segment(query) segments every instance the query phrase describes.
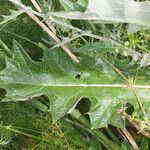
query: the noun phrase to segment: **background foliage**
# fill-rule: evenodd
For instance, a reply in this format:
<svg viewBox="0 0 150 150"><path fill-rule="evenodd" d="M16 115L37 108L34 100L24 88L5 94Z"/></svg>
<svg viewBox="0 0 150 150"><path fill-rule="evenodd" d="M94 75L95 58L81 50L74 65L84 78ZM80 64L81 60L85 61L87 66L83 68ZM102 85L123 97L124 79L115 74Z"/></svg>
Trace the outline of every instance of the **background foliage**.
<svg viewBox="0 0 150 150"><path fill-rule="evenodd" d="M98 76L101 78L101 83L122 83L122 77L118 76L112 66L119 69L125 78L130 83L137 83L145 86L149 86L149 63L148 59L150 44L149 30L142 30L130 35L127 34L128 24L95 24L90 21L68 20L56 18L52 18L52 22L55 27L57 36L63 41L69 43L75 54L80 56L81 62L76 66L61 48L57 48L62 43L56 43L29 17L25 13L14 19L14 15L17 11L16 7L6 0L0 1L0 15L10 16L10 18L1 17L1 21L6 20L5 24L0 24L0 69L3 70L0 79L2 88L2 82L6 83L11 80L14 71L12 66L6 66L5 58L7 58L7 62L15 66L21 66L20 70L25 74L28 70L24 66L22 57L27 58L25 51L38 65L47 59L47 63L43 65L47 68L47 72L51 72L50 66L57 70L53 75L56 81L60 74L66 77L66 73L62 73L59 68L74 77L75 83L79 84L89 82L93 84L99 82ZM91 101L85 98L78 102L76 107L80 112L76 112L71 115L64 115L64 109L62 115L60 110L67 106L59 107L60 102L64 99L59 100L58 106L52 108L52 100L49 104L49 98L45 95L38 97L31 95L26 102L1 102L0 107L0 144L2 149L77 149L113 149L117 148L126 149L132 149L133 143L126 137L121 129L115 127L122 127L118 123L114 124L118 117L115 111L128 109L125 111L141 126L138 132L130 122L126 120L126 128L138 145L140 149L149 149L148 138L138 133L144 131L149 132L149 94L148 90L140 90L140 97L142 102L142 106L146 112L148 118L145 117L134 96L126 94L123 99L129 99L124 101L120 102L114 98L118 94L119 90L110 91L104 90L104 101L96 102L99 97ZM87 6L87 1L81 0L77 1L49 0L42 0L38 2L46 15L51 11L84 11ZM92 33L108 39L108 42L103 42L90 36L82 36L82 34L70 29L66 25L73 26L85 31L89 35L91 30ZM90 111L93 118L93 124L96 128L105 126L111 124L107 128L103 128L91 131L91 125L89 125L89 117L86 113ZM135 60L137 55L131 55L126 51L126 47L134 50L138 53L142 54L142 59ZM31 63L31 72L35 75L43 73L42 67L33 67ZM57 114L64 117L53 125L51 116L58 118ZM19 95L13 97L14 91L8 97L16 101L23 97ZM114 108L110 107L112 103L106 106L106 99L108 102L113 101L112 97L116 100ZM116 46L109 41L110 39L121 43L121 47ZM0 96L3 100L7 91L0 89ZM23 3L34 8L30 1L23 0ZM119 113L120 123L124 123L125 119ZM97 125L94 121L97 114L100 119ZM58 80L58 83L64 81L64 77L60 76L61 80ZM65 95L70 95L72 91L66 92L65 90ZM107 61L103 61L99 55L103 56ZM19 79L13 81L13 85L19 81ZM101 74L97 71L100 67L102 71ZM69 109L74 104L69 102ZM19 53L22 48L23 57ZM9 88L11 89L15 86L10 84ZM6 78L3 80L4 75L3 73L4 69ZM60 22L65 24L65 27L61 26ZM92 89L95 93L99 93L97 90ZM29 58L25 61L28 65ZM19 92L16 85L15 91ZM37 71L37 68L41 68L41 71ZM77 118L82 114L84 117ZM112 116L106 117L111 113ZM58 96L61 90L58 90ZM88 90L84 93L90 93ZM89 78L85 79L88 74ZM75 98L77 103L78 97ZM12 59L12 51L14 56ZM109 101L107 97L111 97ZM105 112L101 112L103 108ZM17 60L20 56L20 61ZM39 83L44 84L43 81Z"/></svg>

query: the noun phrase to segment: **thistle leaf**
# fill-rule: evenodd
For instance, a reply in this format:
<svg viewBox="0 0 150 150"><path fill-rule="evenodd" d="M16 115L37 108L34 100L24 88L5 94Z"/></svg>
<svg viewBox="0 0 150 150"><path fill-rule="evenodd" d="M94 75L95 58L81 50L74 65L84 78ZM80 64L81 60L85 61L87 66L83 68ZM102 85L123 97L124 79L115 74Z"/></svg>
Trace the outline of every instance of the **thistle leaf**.
<svg viewBox="0 0 150 150"><path fill-rule="evenodd" d="M117 0L111 1L113 0L98 0L100 1L94 0L89 0L89 2L86 11L83 13L82 13L77 10L75 11L77 12L57 13L52 13L49 15L53 15L55 16L64 18L69 19L76 19L87 20L91 20L97 23L128 23L135 24L143 26L150 27L150 2L148 1L140 2L136 2L132 0L123 0L121 1Z"/></svg>
<svg viewBox="0 0 150 150"><path fill-rule="evenodd" d="M31 98L45 94L49 97L50 103L50 110L54 121L58 120L61 117L68 113L70 113L79 101L80 99L85 97L90 99L91 103L91 107L88 113L90 117L92 129L101 127L105 127L111 124L117 127L124 127L124 122L122 116L120 113L125 108L124 104L128 102L132 104L136 110L139 110L139 106L132 88L125 85L125 80L114 69L113 65L109 65L103 60L103 56L101 52L106 50L105 47L101 49L95 51L92 47L83 47L74 51L79 52L82 61L78 64L74 64L64 52L60 49L50 49L46 48L44 49L42 62L34 62L28 55L20 45L14 40L14 58L6 58L6 68L0 71L0 88L4 88L7 92L6 96L2 101L21 101L30 100ZM138 80L136 85L132 85L136 93L140 99L143 106L146 112L149 112L149 108L147 108L150 101L150 90L149 81L145 81L148 75L146 74L139 76Z"/></svg>
<svg viewBox="0 0 150 150"><path fill-rule="evenodd" d="M24 10L18 9L17 11L15 10L10 10L10 12L11 14L7 16L3 15L3 17L2 15L3 19L0 23L0 25L6 24L7 23L11 21L16 19L17 17L23 13L24 13Z"/></svg>

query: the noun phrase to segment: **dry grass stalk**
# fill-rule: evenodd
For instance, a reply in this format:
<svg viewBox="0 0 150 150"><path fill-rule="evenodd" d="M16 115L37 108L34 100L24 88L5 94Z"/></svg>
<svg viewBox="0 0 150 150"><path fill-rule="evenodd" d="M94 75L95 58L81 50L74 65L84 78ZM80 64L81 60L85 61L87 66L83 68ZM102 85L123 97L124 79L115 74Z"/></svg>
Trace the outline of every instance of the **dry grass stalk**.
<svg viewBox="0 0 150 150"><path fill-rule="evenodd" d="M134 121L132 117L125 112L123 112L123 114L130 123L142 134L147 137L150 138L150 133L145 131L141 131L140 125L135 121Z"/></svg>
<svg viewBox="0 0 150 150"><path fill-rule="evenodd" d="M121 129L124 134L132 146L133 146L134 150L139 150L138 146L133 138L130 134L126 129Z"/></svg>
<svg viewBox="0 0 150 150"><path fill-rule="evenodd" d="M46 22L48 26L47 28L46 25L39 20L33 13L29 12L26 13L39 25L39 26L43 28L43 30L47 32L56 42L60 42L60 40L56 35L56 31L54 27L47 21ZM68 46L64 44L65 45L61 45L61 46L64 50L71 58L75 63L79 63L79 62L78 58L74 55L68 47ZM37 0L31 0L32 3L40 14L41 12L42 14L42 10L36 1Z"/></svg>

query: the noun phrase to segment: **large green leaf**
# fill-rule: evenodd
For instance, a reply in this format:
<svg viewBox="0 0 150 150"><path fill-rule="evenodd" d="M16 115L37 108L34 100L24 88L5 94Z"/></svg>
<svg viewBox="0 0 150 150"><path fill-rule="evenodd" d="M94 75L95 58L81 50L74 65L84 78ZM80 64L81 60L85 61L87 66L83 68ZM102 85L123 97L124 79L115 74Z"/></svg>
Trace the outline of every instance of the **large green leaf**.
<svg viewBox="0 0 150 150"><path fill-rule="evenodd" d="M43 54L42 62L35 62L31 59L20 45L16 42L14 42L14 57L10 59L11 58L6 58L6 68L0 72L0 88L4 88L7 92L6 96L2 101L19 101L30 100L31 98L45 94L49 97L50 103L50 110L52 114L54 120L56 120L68 113L72 111L74 107L81 98L86 97L90 99L91 103L91 107L89 113L92 128L104 127L110 124L114 125L118 127L123 127L124 123L121 115L120 110L124 109L124 103L129 102L133 104L136 110L140 109L139 108L138 103L135 95L131 88L129 88L125 85L125 81L114 69L113 65L107 64L100 55L102 50L103 51L109 48L103 46L103 41L101 44L102 48L97 47L95 50L92 46L86 46L76 50L78 51L82 60L79 64L74 64L67 55L60 49L51 49L45 48ZM143 77L139 77L138 85L134 85L135 90L144 107L149 111L148 105L150 101L150 90L149 81L143 83L144 80L146 80L146 76L143 75Z"/></svg>
<svg viewBox="0 0 150 150"><path fill-rule="evenodd" d="M72 19L85 20L93 20L94 22L103 23L128 23L135 24L143 26L150 27L150 11L149 13L150 6L150 2L148 1L140 2L136 2L133 0L124 0L120 1L116 0L112 1L112 0L89 0L89 2L86 10L85 13L80 13L76 8L76 12L58 13L53 13L53 15L64 18Z"/></svg>

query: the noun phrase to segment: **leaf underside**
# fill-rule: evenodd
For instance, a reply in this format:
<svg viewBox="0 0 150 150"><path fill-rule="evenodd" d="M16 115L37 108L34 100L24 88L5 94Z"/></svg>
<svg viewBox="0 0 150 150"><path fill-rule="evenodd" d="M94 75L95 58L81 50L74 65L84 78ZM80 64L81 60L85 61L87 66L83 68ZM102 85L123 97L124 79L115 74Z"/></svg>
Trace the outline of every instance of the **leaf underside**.
<svg viewBox="0 0 150 150"><path fill-rule="evenodd" d="M90 20L91 20L97 23L128 23L135 24L143 26L150 27L150 11L149 13L150 6L150 2L148 1L140 2L136 2L133 0L124 0L120 1L116 0L112 1L113 0L105 0L101 1L93 0L89 0L89 2L86 11L83 13L80 12L80 9L76 9L76 13L75 11L71 11L66 13L58 13L54 12L53 15L56 16L68 19ZM74 6L74 7L78 4L71 5L70 2L71 4L70 0L63 2L63 0L61 0L61 2L65 8L68 7Z"/></svg>

